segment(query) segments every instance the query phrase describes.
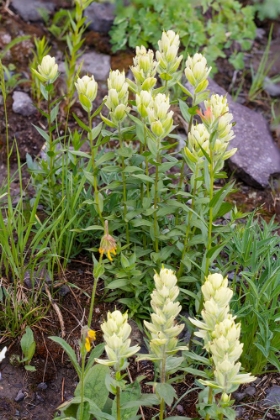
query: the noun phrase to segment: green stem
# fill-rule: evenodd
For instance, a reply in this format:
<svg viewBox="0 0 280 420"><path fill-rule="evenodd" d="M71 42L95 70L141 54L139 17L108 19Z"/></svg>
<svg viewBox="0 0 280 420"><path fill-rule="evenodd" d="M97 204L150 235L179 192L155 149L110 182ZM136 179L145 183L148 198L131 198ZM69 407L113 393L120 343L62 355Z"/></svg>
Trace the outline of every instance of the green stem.
<svg viewBox="0 0 280 420"><path fill-rule="evenodd" d="M163 355L161 364L161 368L160 379L161 383L166 383L166 378L167 380L166 373L166 360L165 347L163 347ZM165 409L165 402L163 398L161 398L160 403L160 407L159 420L163 420L164 419Z"/></svg>
<svg viewBox="0 0 280 420"><path fill-rule="evenodd" d="M198 169L199 169L197 164L196 169L194 175L194 185L192 193L191 211L189 213L188 218L188 222L186 227L186 231L184 240L184 244L181 259L179 269L177 274L177 278L180 279L181 276L184 268L183 260L190 247L189 245L191 234L191 222L195 205L195 199L197 188L197 183Z"/></svg>
<svg viewBox="0 0 280 420"><path fill-rule="evenodd" d="M211 387L207 388L209 389L208 398L208 404L211 405L212 405L213 401L213 394L212 389ZM206 414L205 420L210 420L211 418L210 414Z"/></svg>
<svg viewBox="0 0 280 420"><path fill-rule="evenodd" d="M4 116L5 118L5 126L6 146L6 150L7 158L6 162L7 168L7 184L8 186L7 190L7 194L8 200L10 197L10 191L11 193L10 184L11 177L10 172L10 157L9 136L9 129L8 118L6 102L7 96L5 81L3 65L2 66L2 62L0 59L0 67L1 85L1 89L3 97Z"/></svg>
<svg viewBox="0 0 280 420"><path fill-rule="evenodd" d="M125 221L126 225L126 241L128 246L130 242L129 227L127 221L126 223L127 207L127 196L126 179L124 171L125 169L125 163L124 156L121 156L121 167L123 190L123 209L124 214L123 217ZM121 150L123 147L123 141L121 133L121 127L119 123L118 126L118 134L120 146Z"/></svg>
<svg viewBox="0 0 280 420"><path fill-rule="evenodd" d="M206 251L207 255L211 249L212 245L212 237L213 217L213 206L209 204L209 211L208 230L208 235ZM209 203L212 201L214 192L214 175L213 158L212 151L210 148L210 162L209 166L210 174L210 182L209 199ZM208 276L209 272L210 260L210 258L206 256L205 271L203 274L204 278Z"/></svg>
<svg viewBox="0 0 280 420"><path fill-rule="evenodd" d="M97 277L98 278L94 278L94 282L93 285L91 298L90 309L88 319L88 327L91 328L91 324L93 315L93 311L94 307L95 299L97 285L99 278Z"/></svg>
<svg viewBox="0 0 280 420"><path fill-rule="evenodd" d="M55 205L54 201L56 196L54 188L55 188L55 184L54 163L55 149L53 139L52 131L51 110L51 85L47 84L47 118L48 128L49 142L48 146L49 158L49 170L50 172L49 177L50 175L49 182L49 187L52 199L51 198L51 202L52 206L56 206Z"/></svg>
<svg viewBox="0 0 280 420"><path fill-rule="evenodd" d="M96 154L96 147L93 143L92 132L92 118L90 111L88 111L88 122L90 130L88 136L90 144L91 152L92 169L93 175L93 181L94 197L94 201L96 205L96 209L99 216L100 221L104 226L104 221L100 207L99 193L98 186L98 182L97 169L95 164Z"/></svg>
<svg viewBox="0 0 280 420"><path fill-rule="evenodd" d="M117 416L117 420L121 420L121 406L120 399L121 391L119 386L117 386L116 389L116 400Z"/></svg>
<svg viewBox="0 0 280 420"><path fill-rule="evenodd" d="M84 349L82 352L82 359L81 370L80 383L81 391L80 395L81 395L80 409L80 413L79 420L84 420L84 377L85 365L86 353Z"/></svg>
<svg viewBox="0 0 280 420"><path fill-rule="evenodd" d="M155 243L154 241L155 252L159 252L158 235L158 227L157 214L158 208L157 210L159 200L158 193L159 172L160 158L160 154L158 149L156 160L157 165L156 166L155 178L154 191L154 229Z"/></svg>

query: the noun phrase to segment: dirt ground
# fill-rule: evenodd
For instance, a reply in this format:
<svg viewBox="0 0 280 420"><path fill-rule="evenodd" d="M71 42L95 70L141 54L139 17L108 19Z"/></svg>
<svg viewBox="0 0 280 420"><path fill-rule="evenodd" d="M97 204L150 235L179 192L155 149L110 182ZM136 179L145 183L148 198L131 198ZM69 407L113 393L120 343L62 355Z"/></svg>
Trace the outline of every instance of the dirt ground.
<svg viewBox="0 0 280 420"><path fill-rule="evenodd" d="M37 345L32 363L36 368L36 372L26 372L24 367L9 363L16 354L20 355L19 339L7 340L4 335L0 339L0 347L8 346L8 356L0 366L1 377L0 382L0 420L52 420L57 407L72 396L77 383L77 377L62 349L48 338L51 335L61 335L61 324L51 303L45 297L45 303L49 308L48 315L33 328ZM89 308L89 300L87 296L91 294L92 284L91 262L85 255L70 264L65 273L55 280L54 298L61 311L66 334L65 338L78 354L78 342L80 335L80 328L85 322L86 317L85 308ZM25 162L26 152L34 157L38 155L44 142L32 124L44 126L45 123L39 112L28 118L12 112L12 100L10 96L7 103L9 118L9 128L11 145L15 139L18 146L21 162ZM268 221L275 215L276 221L280 222L280 190L257 190L237 181L238 191L230 197L242 211L250 211L259 208L263 217ZM280 374L262 375L256 395L247 397L244 408L239 418L245 420L263 419L280 420L280 415L274 410L268 410L262 403L267 388L274 384L280 386ZM41 24L26 25L18 16L13 16L3 11L0 32L0 49L1 47L1 36L12 29L14 35L18 29L39 36L47 33ZM112 304L102 302L103 285L99 284L97 292L97 302L94 312L94 327L97 332L97 343L101 341L100 325L107 311L113 308ZM195 418L197 414L195 407L197 395L195 391L190 391L171 414L188 416ZM5 126L3 106L0 106L0 186L5 182L6 172ZM20 55L18 49L13 50L12 59L26 73L31 56L32 45L27 44L24 53ZM151 381L153 370L151 364L144 362L136 364L133 360L130 369L131 378L143 374ZM11 168L13 173L12 192L15 198L19 193L19 180L16 172L17 168L16 153L14 148L11 159ZM219 83L227 87L230 83L232 74L223 63L219 76ZM179 397L192 388L194 379L188 375L182 384L176 386ZM126 54L122 53L113 57L113 67L118 69L118 63L127 60L127 67L131 62L132 56L130 52ZM145 408L144 412L146 420L150 419L156 414L155 410ZM263 107L263 112L268 115L269 111L265 102L260 101L258 106ZM27 170L23 168L23 180L26 186L29 178ZM74 111L79 115L82 109L76 104ZM103 98L106 92L99 90L99 101ZM96 37L98 45L104 48L104 43ZM29 92L29 85L25 84L23 89ZM274 140L278 140L277 133ZM75 288L70 285L75 283Z"/></svg>

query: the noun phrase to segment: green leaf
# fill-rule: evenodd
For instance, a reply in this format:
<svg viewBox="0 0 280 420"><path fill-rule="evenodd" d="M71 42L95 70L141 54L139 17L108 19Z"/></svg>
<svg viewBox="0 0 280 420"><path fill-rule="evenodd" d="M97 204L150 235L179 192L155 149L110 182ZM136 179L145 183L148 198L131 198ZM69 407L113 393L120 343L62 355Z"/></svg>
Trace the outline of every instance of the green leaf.
<svg viewBox="0 0 280 420"><path fill-rule="evenodd" d="M153 223L145 219L140 218L138 219L131 220L131 225L134 227L145 226L150 227L152 224Z"/></svg>
<svg viewBox="0 0 280 420"><path fill-rule="evenodd" d="M127 166L124 170L123 172L128 173L142 172L144 171L141 167L133 166Z"/></svg>
<svg viewBox="0 0 280 420"><path fill-rule="evenodd" d="M151 177L144 174L132 174L134 175L130 175L133 177L141 180L146 182L153 183L154 183L154 179Z"/></svg>
<svg viewBox="0 0 280 420"><path fill-rule="evenodd" d="M91 159L91 155L88 153L77 150L78 151L72 150L67 150L68 153L74 155L72 156L77 156L89 159L90 157Z"/></svg>
<svg viewBox="0 0 280 420"><path fill-rule="evenodd" d="M177 82L178 85L185 94L190 97L193 98L193 96L189 90L179 82Z"/></svg>
<svg viewBox="0 0 280 420"><path fill-rule="evenodd" d="M155 390L160 399L163 399L167 405L171 406L172 403L175 398L178 398L174 389L170 384L166 383L156 383L155 386Z"/></svg>
<svg viewBox="0 0 280 420"><path fill-rule="evenodd" d="M116 280L115 280L109 283L108 286L105 287L111 289L123 288L124 286L127 287L128 285L128 281L125 279L118 279Z"/></svg>
<svg viewBox="0 0 280 420"><path fill-rule="evenodd" d="M34 340L34 336L32 331L30 327L28 326L27 325L25 332L22 337L20 343L22 351L26 361L28 362L31 361L32 358L35 352L36 346L36 344Z"/></svg>
<svg viewBox="0 0 280 420"><path fill-rule="evenodd" d="M96 404L98 408L102 409L105 404L108 397L109 393L107 389L104 385L106 375L110 372L109 367L100 364L96 364L88 370L84 378L84 396L92 401ZM80 396L81 388L81 383L79 383L74 393L75 397Z"/></svg>
<svg viewBox="0 0 280 420"><path fill-rule="evenodd" d="M57 343L61 346L68 356L80 379L81 370L77 360L76 354L75 353L71 346L63 339L59 337L55 336L51 336L48 338Z"/></svg>
<svg viewBox="0 0 280 420"><path fill-rule="evenodd" d="M209 95L209 91L207 90L205 91L204 91L200 93L196 94L196 100L194 104L195 105L196 105L202 102L207 99L208 99Z"/></svg>
<svg viewBox="0 0 280 420"><path fill-rule="evenodd" d="M53 109L51 111L50 118L52 124L53 122L56 118L58 113L60 103L57 103Z"/></svg>
<svg viewBox="0 0 280 420"><path fill-rule="evenodd" d="M31 365L25 365L24 368L25 366L25 370L33 372L36 371L36 367Z"/></svg>
<svg viewBox="0 0 280 420"><path fill-rule="evenodd" d="M93 348L91 349L89 358L88 358L85 370L85 375L93 365L95 361L94 359L100 357L104 351L105 345L105 343L100 343Z"/></svg>
<svg viewBox="0 0 280 420"><path fill-rule="evenodd" d="M97 167L101 165L103 163L113 159L114 157L115 159L115 152L108 152L106 153L96 160L95 165Z"/></svg>
<svg viewBox="0 0 280 420"><path fill-rule="evenodd" d="M184 359L184 357L168 357L166 360L166 370L167 372L175 370L177 370L182 363Z"/></svg>
<svg viewBox="0 0 280 420"><path fill-rule="evenodd" d="M186 103L179 99L179 104L180 110L184 119L187 123L189 123L191 118L191 114L189 112L189 107Z"/></svg>
<svg viewBox="0 0 280 420"><path fill-rule="evenodd" d="M128 403L135 400L138 400L141 394L140 384L138 382L134 382L133 384L126 386L125 390L121 392L120 398L121 412L121 419L124 420L130 420L137 414L139 406L133 407L126 407L126 403ZM117 412L116 402L116 398L113 403L112 411L112 415L116 416Z"/></svg>
<svg viewBox="0 0 280 420"><path fill-rule="evenodd" d="M116 128L117 126L116 124L111 121L107 118L105 117L101 114L100 115L102 119L105 123L107 125L112 128Z"/></svg>
<svg viewBox="0 0 280 420"><path fill-rule="evenodd" d="M103 123L101 122L95 127L94 127L88 135L89 140L93 141L94 140L97 138L101 131Z"/></svg>
<svg viewBox="0 0 280 420"><path fill-rule="evenodd" d="M34 125L33 125L35 128L44 139L47 142L49 142L49 134L39 127Z"/></svg>
<svg viewBox="0 0 280 420"><path fill-rule="evenodd" d="M74 112L73 115L73 116L76 121L80 127L89 133L90 132L90 128L81 120L78 117Z"/></svg>

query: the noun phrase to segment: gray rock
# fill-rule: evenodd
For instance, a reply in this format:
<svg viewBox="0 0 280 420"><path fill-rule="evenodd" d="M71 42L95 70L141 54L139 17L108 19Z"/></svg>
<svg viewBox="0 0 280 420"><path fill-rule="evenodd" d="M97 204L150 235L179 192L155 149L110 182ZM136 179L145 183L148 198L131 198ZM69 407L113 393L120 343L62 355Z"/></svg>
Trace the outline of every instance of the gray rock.
<svg viewBox="0 0 280 420"><path fill-rule="evenodd" d="M63 297L65 297L69 292L70 294L70 289L67 285L63 285L59 288L59 292L58 290L60 296Z"/></svg>
<svg viewBox="0 0 280 420"><path fill-rule="evenodd" d="M111 59L109 55L98 53L93 51L89 52L83 54L77 61L76 68L78 68L81 62L83 62L82 71L81 69L80 78L85 74L94 75L96 81L106 81L108 77L110 71L111 65ZM66 63L62 62L58 65L58 69L61 74L65 74L65 64Z"/></svg>
<svg viewBox="0 0 280 420"><path fill-rule="evenodd" d="M14 91L13 96L13 104L12 106L13 112L20 114L24 116L29 116L37 112L36 108L35 108L31 99L26 92Z"/></svg>
<svg viewBox="0 0 280 420"><path fill-rule="evenodd" d="M16 11L21 17L23 20L28 21L43 21L42 17L41 16L38 11L38 9L45 9L49 12L51 13L54 11L55 7L55 3L51 0L12 0L11 4Z"/></svg>
<svg viewBox="0 0 280 420"><path fill-rule="evenodd" d="M46 383L44 382L42 382L37 385L37 389L42 390L46 390L48 387Z"/></svg>
<svg viewBox="0 0 280 420"><path fill-rule="evenodd" d="M280 386L276 385L273 385L268 391L264 401L266 405L271 407L276 405L280 405Z"/></svg>
<svg viewBox="0 0 280 420"><path fill-rule="evenodd" d="M268 77L267 76L264 80L263 87L264 89L270 96L275 97L280 96L280 85L279 83L275 83Z"/></svg>
<svg viewBox="0 0 280 420"><path fill-rule="evenodd" d="M229 159L230 166L242 180L253 187L262 188L269 186L270 177L274 174L280 173L280 151L274 142L269 130L265 119L261 114L233 101L232 97L214 81L210 79L209 88L212 93L216 93L222 95L227 95L229 107L236 123L234 127L235 138L230 143L230 148L238 148L236 154Z"/></svg>
<svg viewBox="0 0 280 420"><path fill-rule="evenodd" d="M25 391L22 389L19 391L18 392L15 398L14 399L15 402L19 402L23 400L26 396L27 395Z"/></svg>
<svg viewBox="0 0 280 420"><path fill-rule="evenodd" d="M87 23L89 23L89 29L90 29L96 32L103 33L108 33L110 30L114 20L115 16L115 5L111 3L98 3L94 2L85 10L84 14L87 19Z"/></svg>
<svg viewBox="0 0 280 420"><path fill-rule="evenodd" d="M87 52L80 57L77 64L83 62L82 73L94 74L95 80L99 81L103 81L107 80L110 71L111 65L110 56L108 55L95 52Z"/></svg>

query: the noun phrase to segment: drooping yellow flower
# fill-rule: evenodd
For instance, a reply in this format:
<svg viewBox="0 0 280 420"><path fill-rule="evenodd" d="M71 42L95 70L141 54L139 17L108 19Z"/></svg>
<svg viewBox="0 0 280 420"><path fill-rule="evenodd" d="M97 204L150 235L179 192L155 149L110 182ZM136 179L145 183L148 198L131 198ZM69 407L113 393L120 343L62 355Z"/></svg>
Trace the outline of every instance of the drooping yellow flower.
<svg viewBox="0 0 280 420"><path fill-rule="evenodd" d="M109 221L105 220L104 230L104 234L102 238L101 239L100 245L99 252L101 255L101 259L103 256L103 254L106 254L108 259L112 262L112 258L111 254L116 255L116 249L117 247L115 239L109 234L108 222Z"/></svg>
<svg viewBox="0 0 280 420"><path fill-rule="evenodd" d="M96 338L96 332L94 330L88 329L85 338L85 348L87 352L89 352L91 348L91 346L93 342Z"/></svg>

